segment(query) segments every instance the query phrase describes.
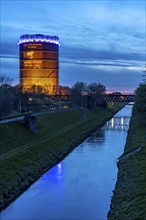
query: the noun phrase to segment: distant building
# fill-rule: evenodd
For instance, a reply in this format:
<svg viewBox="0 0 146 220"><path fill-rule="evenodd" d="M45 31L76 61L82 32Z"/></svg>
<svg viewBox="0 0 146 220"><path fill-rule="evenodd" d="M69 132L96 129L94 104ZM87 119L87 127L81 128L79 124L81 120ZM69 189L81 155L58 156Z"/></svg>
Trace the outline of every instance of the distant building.
<svg viewBox="0 0 146 220"><path fill-rule="evenodd" d="M49 36L38 34L34 35L23 35L21 36L18 44L20 49L20 84L22 87L23 92L28 91L26 92L32 91L32 87L33 85L42 87L42 91L50 95L56 95L58 90L59 78L59 60L58 56L59 52L59 38L56 36Z"/></svg>

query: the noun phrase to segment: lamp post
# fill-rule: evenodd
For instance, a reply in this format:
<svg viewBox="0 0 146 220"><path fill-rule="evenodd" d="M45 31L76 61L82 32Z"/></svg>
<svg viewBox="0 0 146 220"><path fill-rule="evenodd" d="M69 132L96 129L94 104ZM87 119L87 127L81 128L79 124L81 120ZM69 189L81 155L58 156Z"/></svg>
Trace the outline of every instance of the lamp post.
<svg viewBox="0 0 146 220"><path fill-rule="evenodd" d="M32 98L30 97L28 100L29 106L30 106L29 111L31 114L32 108L32 104L31 106L32 102Z"/></svg>
<svg viewBox="0 0 146 220"><path fill-rule="evenodd" d="M20 97L19 104L19 111L21 115L22 110L22 106L21 99Z"/></svg>

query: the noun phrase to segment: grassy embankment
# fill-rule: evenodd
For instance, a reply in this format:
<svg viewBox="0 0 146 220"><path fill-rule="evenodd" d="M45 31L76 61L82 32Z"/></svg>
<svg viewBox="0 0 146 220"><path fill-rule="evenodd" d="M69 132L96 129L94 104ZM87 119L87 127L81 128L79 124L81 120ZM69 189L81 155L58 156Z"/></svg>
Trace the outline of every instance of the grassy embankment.
<svg viewBox="0 0 146 220"><path fill-rule="evenodd" d="M109 220L146 220L146 112L133 112L132 117L130 122L130 126L127 137L125 149L123 155L119 158L118 167L118 177L116 185L111 203L110 211L108 215Z"/></svg>
<svg viewBox="0 0 146 220"><path fill-rule="evenodd" d="M23 125L23 122L13 122L5 124L0 124L0 139L1 153L0 166L1 170L0 185L0 191L1 197L0 202L1 206L0 208L3 209L18 196L33 182L40 177L40 175L60 161L80 143L92 132L101 126L117 112L125 104L118 103L113 106L109 106L107 109L103 108L98 108L92 112L87 110L87 119L83 121L82 113L82 109L61 112L51 113L37 116L38 124L38 133L34 134L28 129Z"/></svg>

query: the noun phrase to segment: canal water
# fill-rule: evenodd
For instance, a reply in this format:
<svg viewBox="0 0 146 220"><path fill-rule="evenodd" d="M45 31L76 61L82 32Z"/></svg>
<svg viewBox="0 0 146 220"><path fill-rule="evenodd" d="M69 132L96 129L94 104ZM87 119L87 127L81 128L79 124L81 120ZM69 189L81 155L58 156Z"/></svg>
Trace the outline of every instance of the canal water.
<svg viewBox="0 0 146 220"><path fill-rule="evenodd" d="M128 105L120 111L104 126L99 130L91 135L61 162L47 172L25 192L6 209L1 214L1 220L76 220L106 220L108 211L109 211L111 198L117 178L117 164L118 158L123 152L126 139L129 121L130 119L132 106Z"/></svg>

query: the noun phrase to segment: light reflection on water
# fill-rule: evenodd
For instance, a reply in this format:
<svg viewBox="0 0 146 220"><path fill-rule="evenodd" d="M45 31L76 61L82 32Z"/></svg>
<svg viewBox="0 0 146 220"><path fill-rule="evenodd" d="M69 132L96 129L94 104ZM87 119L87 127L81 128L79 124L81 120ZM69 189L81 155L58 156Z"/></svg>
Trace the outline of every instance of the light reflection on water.
<svg viewBox="0 0 146 220"><path fill-rule="evenodd" d="M122 126L129 121L129 117L131 109L127 106L102 128L90 136L60 163L55 166L47 172L35 183L6 209L1 213L1 220L53 220L57 219L64 220L106 220L106 216L109 209L112 192L115 185L117 173L117 165L116 167L117 158L122 154L124 147L127 133L125 130L115 129L114 125L118 119L121 122ZM111 128L106 125L111 124Z"/></svg>
<svg viewBox="0 0 146 220"><path fill-rule="evenodd" d="M114 131L114 129L119 130L128 131L129 127L129 123L130 117L116 117L114 118L113 118L109 121L106 123L105 128L113 129Z"/></svg>
<svg viewBox="0 0 146 220"><path fill-rule="evenodd" d="M124 131L128 131L129 127L129 123L131 114L130 110L131 112L131 106L127 106L127 107L123 109L118 113L109 121L108 121L104 127L107 129L119 130Z"/></svg>

